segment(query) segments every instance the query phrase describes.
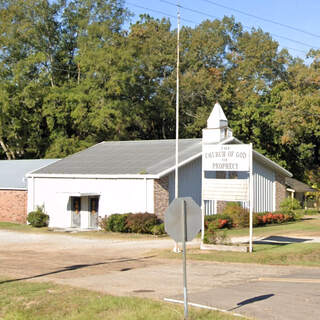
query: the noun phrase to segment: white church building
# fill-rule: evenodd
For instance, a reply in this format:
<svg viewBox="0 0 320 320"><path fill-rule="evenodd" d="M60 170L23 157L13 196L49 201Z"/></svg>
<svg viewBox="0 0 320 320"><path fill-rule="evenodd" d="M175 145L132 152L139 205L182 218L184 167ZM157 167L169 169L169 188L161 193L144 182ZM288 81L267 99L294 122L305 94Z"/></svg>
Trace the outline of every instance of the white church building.
<svg viewBox="0 0 320 320"><path fill-rule="evenodd" d="M44 205L45 211L50 217L49 227L94 229L98 228L98 219L116 213L154 213L162 219L167 206L174 199L175 161L175 140L149 140L145 141L129 141L103 142L44 167L28 174L28 212L32 211L39 205ZM179 139L179 196L191 196L205 210L205 214L213 214L221 212L227 201L238 201L247 206L246 200L248 189L248 173L240 171L202 171L202 145L217 145L226 146L230 144L243 144L234 137L221 107L217 102L207 122L207 128L203 129L203 139ZM253 150L253 208L254 212L274 211L279 209L279 205L286 195L285 178L293 175L271 160Z"/></svg>

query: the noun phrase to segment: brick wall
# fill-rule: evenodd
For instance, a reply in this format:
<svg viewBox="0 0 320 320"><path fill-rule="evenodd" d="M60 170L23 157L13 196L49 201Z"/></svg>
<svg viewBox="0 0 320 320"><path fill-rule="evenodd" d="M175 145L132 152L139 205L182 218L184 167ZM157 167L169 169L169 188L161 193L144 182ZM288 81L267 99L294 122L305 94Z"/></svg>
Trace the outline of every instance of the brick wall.
<svg viewBox="0 0 320 320"><path fill-rule="evenodd" d="M154 180L154 207L155 213L162 221L164 218L164 214L169 204L169 176L162 177L164 178Z"/></svg>
<svg viewBox="0 0 320 320"><path fill-rule="evenodd" d="M276 210L277 212L280 208L280 205L282 201L286 198L286 193L285 178L284 176L277 173L276 174L275 178L276 186L275 196L276 206Z"/></svg>
<svg viewBox="0 0 320 320"><path fill-rule="evenodd" d="M26 223L27 213L27 191L23 190L0 190L0 221L5 222Z"/></svg>

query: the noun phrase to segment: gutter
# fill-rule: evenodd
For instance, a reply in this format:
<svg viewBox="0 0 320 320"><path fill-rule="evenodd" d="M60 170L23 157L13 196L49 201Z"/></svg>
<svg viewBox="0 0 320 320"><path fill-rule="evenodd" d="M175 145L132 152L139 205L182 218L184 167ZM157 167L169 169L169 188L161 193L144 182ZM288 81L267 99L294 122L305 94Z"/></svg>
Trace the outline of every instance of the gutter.
<svg viewBox="0 0 320 320"><path fill-rule="evenodd" d="M159 175L143 174L111 174L52 174L46 173L40 174L42 173L35 174L30 173L25 176L28 178L62 178L83 179L159 179L160 177Z"/></svg>

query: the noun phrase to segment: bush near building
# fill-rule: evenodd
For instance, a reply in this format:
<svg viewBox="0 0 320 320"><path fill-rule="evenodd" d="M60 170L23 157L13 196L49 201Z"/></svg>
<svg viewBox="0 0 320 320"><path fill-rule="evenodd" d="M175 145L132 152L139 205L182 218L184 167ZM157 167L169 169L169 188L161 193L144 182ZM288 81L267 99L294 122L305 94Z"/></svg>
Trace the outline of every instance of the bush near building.
<svg viewBox="0 0 320 320"><path fill-rule="evenodd" d="M105 231L113 232L132 233L152 234L156 235L160 235L165 234L164 225L161 220L159 220L155 214L143 213L130 213L126 214L113 214L108 217L104 218L100 221L100 228Z"/></svg>
<svg viewBox="0 0 320 320"><path fill-rule="evenodd" d="M36 210L29 213L27 219L27 221L31 226L36 227L47 227L49 222L49 215L47 215L44 211L44 210L43 206L37 206Z"/></svg>

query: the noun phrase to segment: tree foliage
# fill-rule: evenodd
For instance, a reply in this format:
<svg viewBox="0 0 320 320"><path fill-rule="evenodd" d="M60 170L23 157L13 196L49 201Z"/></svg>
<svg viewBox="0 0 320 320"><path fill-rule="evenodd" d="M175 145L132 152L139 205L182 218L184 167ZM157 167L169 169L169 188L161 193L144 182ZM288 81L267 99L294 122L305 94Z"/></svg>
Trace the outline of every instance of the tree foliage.
<svg viewBox="0 0 320 320"><path fill-rule="evenodd" d="M123 0L0 0L0 157L9 159L20 158L62 157L104 140L160 139L175 138L176 62L176 32L168 19L159 20L143 14L138 21L124 29L124 23L129 21L130 15ZM207 20L195 27L183 27L181 31L180 110L181 123L180 136L184 138L199 137L216 100L222 104L235 135L244 142L253 142L255 148L292 171L297 177L315 182L319 181L320 149L320 52L312 49L309 54L310 64L306 64L303 60L291 57L286 50L280 50L277 42L267 33L260 29L244 31L241 24L232 17L225 17L220 20Z"/></svg>

